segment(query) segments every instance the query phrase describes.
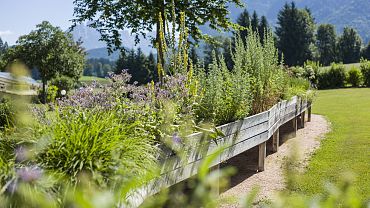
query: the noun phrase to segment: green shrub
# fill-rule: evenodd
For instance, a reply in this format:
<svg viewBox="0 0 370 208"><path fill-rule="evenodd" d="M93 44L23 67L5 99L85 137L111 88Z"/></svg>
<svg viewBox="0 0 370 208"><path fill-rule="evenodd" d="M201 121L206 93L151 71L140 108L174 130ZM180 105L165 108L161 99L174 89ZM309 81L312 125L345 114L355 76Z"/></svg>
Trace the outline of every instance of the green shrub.
<svg viewBox="0 0 370 208"><path fill-rule="evenodd" d="M50 84L57 87L58 89L57 97L61 97L61 90L65 90L67 92L74 88L74 81L70 78L66 76L62 76L55 78L52 80L51 80Z"/></svg>
<svg viewBox="0 0 370 208"><path fill-rule="evenodd" d="M228 69L222 56L218 62L215 54L213 51L213 60L208 69L209 73L207 75L201 67L196 72L202 93L201 99L197 109L196 110L197 122L210 122L217 126L223 124L237 120L246 117L250 112L251 94L249 88L249 83L248 74L244 73L235 67L231 72Z"/></svg>
<svg viewBox="0 0 370 208"><path fill-rule="evenodd" d="M294 96L303 96L306 94L310 87L310 83L307 79L300 77L293 77L286 75L285 82L286 89L284 91L283 98L288 100Z"/></svg>
<svg viewBox="0 0 370 208"><path fill-rule="evenodd" d="M362 59L361 62L360 67L363 77L364 84L366 87L370 87L370 61L368 60L366 60Z"/></svg>
<svg viewBox="0 0 370 208"><path fill-rule="evenodd" d="M351 84L354 87L359 87L361 85L362 81L362 75L360 70L356 67L352 67L348 72L347 83Z"/></svg>
<svg viewBox="0 0 370 208"><path fill-rule="evenodd" d="M53 85L49 85L46 90L46 103L51 103L55 102L56 99L58 94L58 87ZM42 89L39 89L38 92L38 97L39 101L42 101L43 99L43 94Z"/></svg>
<svg viewBox="0 0 370 208"><path fill-rule="evenodd" d="M336 88L340 88L345 86L346 76L345 68L343 64L332 64L329 70L321 72L319 75L318 80L318 88L321 89Z"/></svg>
<svg viewBox="0 0 370 208"><path fill-rule="evenodd" d="M315 87L318 83L318 78L319 70L321 66L319 62L311 61L306 61L304 65L304 77L306 77Z"/></svg>
<svg viewBox="0 0 370 208"><path fill-rule="evenodd" d="M13 108L11 103L8 99L2 98L0 100L0 130L3 130L14 126L15 118L15 116Z"/></svg>

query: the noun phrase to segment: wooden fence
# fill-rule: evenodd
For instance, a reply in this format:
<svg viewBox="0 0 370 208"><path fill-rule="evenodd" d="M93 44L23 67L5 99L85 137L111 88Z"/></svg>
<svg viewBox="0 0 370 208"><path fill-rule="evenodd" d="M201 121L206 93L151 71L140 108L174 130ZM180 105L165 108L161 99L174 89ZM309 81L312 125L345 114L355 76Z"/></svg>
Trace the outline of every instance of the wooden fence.
<svg viewBox="0 0 370 208"><path fill-rule="evenodd" d="M215 166L229 159L254 147L259 146L258 171L264 171L264 160L266 156L266 142L272 137L272 149L274 152L278 151L279 143L279 128L286 123L291 122L295 133L299 125L304 128L305 112L308 111L308 121L311 121L311 104L308 102L297 97L293 97L291 100L279 102L267 111L246 118L241 120L230 123L217 127L224 135L223 137L215 140L210 140L205 137L203 133L196 133L191 135L186 138L188 142L184 151L186 156L180 157L175 154L168 154L161 160L162 164L161 176L155 180L138 190L129 197L129 201L133 207L137 207L149 196L156 194L162 189L188 179L196 174L204 158L209 156L215 152L219 147L224 147L222 153L213 162L210 167Z"/></svg>

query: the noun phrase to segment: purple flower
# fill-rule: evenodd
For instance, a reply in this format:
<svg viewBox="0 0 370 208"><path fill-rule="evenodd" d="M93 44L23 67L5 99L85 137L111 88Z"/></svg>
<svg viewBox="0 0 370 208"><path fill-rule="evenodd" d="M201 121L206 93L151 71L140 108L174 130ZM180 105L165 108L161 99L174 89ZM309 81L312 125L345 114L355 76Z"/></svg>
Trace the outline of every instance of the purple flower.
<svg viewBox="0 0 370 208"><path fill-rule="evenodd" d="M25 182L30 182L34 181L38 179L42 176L43 172L42 169L37 166L33 166L31 167L23 167L16 170L16 173L21 180Z"/></svg>
<svg viewBox="0 0 370 208"><path fill-rule="evenodd" d="M178 144L182 144L182 140L178 135L178 133L174 133L172 137L172 139L173 143Z"/></svg>

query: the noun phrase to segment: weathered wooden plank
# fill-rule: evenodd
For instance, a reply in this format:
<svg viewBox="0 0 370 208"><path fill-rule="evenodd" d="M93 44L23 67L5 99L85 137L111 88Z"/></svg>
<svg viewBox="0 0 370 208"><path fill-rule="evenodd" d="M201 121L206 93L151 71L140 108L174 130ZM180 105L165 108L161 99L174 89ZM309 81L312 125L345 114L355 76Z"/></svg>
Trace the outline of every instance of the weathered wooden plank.
<svg viewBox="0 0 370 208"><path fill-rule="evenodd" d="M208 155L212 154L216 149L220 147L220 145L227 147L231 146L236 143L238 143L253 137L264 132L268 130L268 125L267 121L264 122L238 132L236 134L230 135L226 137L220 138L215 141L211 141L202 145L196 147L196 148L187 150L182 157L174 155L166 160L162 166L162 173L164 173L172 170L201 159Z"/></svg>

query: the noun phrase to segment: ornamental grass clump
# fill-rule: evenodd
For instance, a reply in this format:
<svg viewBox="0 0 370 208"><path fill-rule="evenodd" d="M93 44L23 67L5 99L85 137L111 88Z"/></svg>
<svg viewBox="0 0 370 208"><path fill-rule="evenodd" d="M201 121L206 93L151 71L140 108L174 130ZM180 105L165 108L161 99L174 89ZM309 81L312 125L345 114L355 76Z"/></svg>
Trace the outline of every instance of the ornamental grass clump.
<svg viewBox="0 0 370 208"><path fill-rule="evenodd" d="M62 116L57 110L55 119L50 126L40 126L42 137L47 138L47 144L37 155L37 162L44 168L64 175L72 182L77 183L79 174L89 174L99 185L104 186L117 182L118 178L127 179L138 174L143 174L152 167L154 167L155 161L156 148L154 145L155 137L145 130L145 125L142 121L135 119L134 109L130 109L125 112L121 112L119 108L118 111L102 112L94 112L82 111L75 113L64 112Z"/></svg>

